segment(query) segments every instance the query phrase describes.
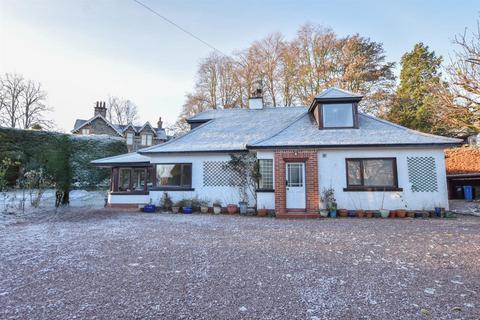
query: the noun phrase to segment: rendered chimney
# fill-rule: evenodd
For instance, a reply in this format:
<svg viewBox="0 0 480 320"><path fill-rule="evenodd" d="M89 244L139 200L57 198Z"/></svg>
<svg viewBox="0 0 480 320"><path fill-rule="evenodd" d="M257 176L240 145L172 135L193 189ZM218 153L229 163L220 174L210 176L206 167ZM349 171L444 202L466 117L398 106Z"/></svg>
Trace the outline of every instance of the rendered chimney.
<svg viewBox="0 0 480 320"><path fill-rule="evenodd" d="M106 105L106 102L98 101L97 101L94 108L94 116L96 116L99 114L103 116L105 119L107 111Z"/></svg>
<svg viewBox="0 0 480 320"><path fill-rule="evenodd" d="M161 129L163 124L162 118L160 116L159 119L157 123L157 128Z"/></svg>
<svg viewBox="0 0 480 320"><path fill-rule="evenodd" d="M250 109L263 109L264 106L263 101L263 94L262 83L261 81L257 81L254 85L254 91L251 95L249 99L248 104Z"/></svg>

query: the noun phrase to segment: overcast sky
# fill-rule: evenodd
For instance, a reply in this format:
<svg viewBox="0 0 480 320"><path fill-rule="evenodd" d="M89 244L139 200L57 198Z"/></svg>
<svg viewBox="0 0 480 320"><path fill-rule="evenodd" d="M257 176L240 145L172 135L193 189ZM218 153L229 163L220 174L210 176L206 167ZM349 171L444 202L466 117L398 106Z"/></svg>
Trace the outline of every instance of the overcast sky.
<svg viewBox="0 0 480 320"><path fill-rule="evenodd" d="M0 0L0 73L15 72L42 83L48 94L48 104L56 109L52 116L60 129L70 131L76 118L89 119L92 115L95 100L106 100L110 94L127 98L138 104L141 120L155 123L160 114L169 124L174 122L184 101L184 94L193 88L198 62L209 53L211 49L155 16L131 0L80 0L74 1L50 0L36 1ZM359 33L383 44L389 60L398 62L405 51L410 50L416 42L423 41L438 53L447 56L453 51L452 38L466 27L473 29L480 10L480 1L387 1L383 0L373 1L239 1L163 1L141 0L157 11L226 53L245 48L252 42L272 32L281 32L289 39L293 37L299 25L308 22L330 27L340 35Z"/></svg>

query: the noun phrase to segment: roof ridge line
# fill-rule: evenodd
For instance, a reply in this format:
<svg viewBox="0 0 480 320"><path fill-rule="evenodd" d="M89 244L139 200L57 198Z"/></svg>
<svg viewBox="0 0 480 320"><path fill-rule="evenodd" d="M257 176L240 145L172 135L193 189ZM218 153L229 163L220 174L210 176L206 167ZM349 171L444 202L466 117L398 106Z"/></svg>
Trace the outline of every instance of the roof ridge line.
<svg viewBox="0 0 480 320"><path fill-rule="evenodd" d="M263 142L272 138L279 134L294 124L298 121L305 116L309 114L309 112L308 111L303 114L299 116L283 128L282 128L278 131L270 136L269 136L266 138L255 141L250 144L249 144L244 145L248 148L249 145L252 146L256 145L255 144Z"/></svg>
<svg viewBox="0 0 480 320"><path fill-rule="evenodd" d="M195 132L199 129L200 129L216 120L214 119L212 119L198 126L184 134L176 138L170 140L161 144L151 146L151 147L141 149L137 150L137 153L142 154L143 152L147 152L155 148L161 148L164 146L177 141L189 135L193 132Z"/></svg>

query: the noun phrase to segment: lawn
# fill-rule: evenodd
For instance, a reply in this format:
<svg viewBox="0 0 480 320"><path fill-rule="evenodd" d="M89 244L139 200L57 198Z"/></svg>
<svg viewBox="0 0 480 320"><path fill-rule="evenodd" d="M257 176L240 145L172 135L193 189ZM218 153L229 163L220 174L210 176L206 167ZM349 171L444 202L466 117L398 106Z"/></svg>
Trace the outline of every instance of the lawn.
<svg viewBox="0 0 480 320"><path fill-rule="evenodd" d="M480 218L463 216L456 219L334 219L296 221L234 216L151 214L73 209L61 214L40 217L0 227L0 318L37 319L94 318L152 318L213 319L239 318L258 319L417 319L480 319Z"/></svg>

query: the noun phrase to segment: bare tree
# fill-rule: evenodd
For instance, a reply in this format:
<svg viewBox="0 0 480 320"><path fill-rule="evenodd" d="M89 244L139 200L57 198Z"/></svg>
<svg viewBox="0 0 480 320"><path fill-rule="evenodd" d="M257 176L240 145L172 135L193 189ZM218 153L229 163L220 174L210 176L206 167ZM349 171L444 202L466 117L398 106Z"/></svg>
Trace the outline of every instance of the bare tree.
<svg viewBox="0 0 480 320"><path fill-rule="evenodd" d="M0 114L0 123L13 128L17 127L29 129L33 126L46 128L52 126L52 121L45 119L45 113L51 110L45 104L47 94L43 91L40 83L24 79L21 75L13 74L5 74L0 80L0 108L2 111Z"/></svg>
<svg viewBox="0 0 480 320"><path fill-rule="evenodd" d="M0 121L2 125L14 128L18 125L22 113L21 102L21 96L23 92L24 88L24 80L22 76L14 74L10 74L6 73L0 80L1 101L2 105L2 111L0 114Z"/></svg>
<svg viewBox="0 0 480 320"><path fill-rule="evenodd" d="M136 105L130 100L117 97L109 97L107 105L107 119L111 122L117 124L123 125L132 124L136 124L138 120L138 110Z"/></svg>
<svg viewBox="0 0 480 320"><path fill-rule="evenodd" d="M454 40L454 44L458 45L458 50L456 51L450 66L448 69L454 87L451 89L455 91L456 97L461 100L461 103L465 106L474 110L480 118L480 21L477 20L477 29L469 36L466 29L463 34L457 35Z"/></svg>
<svg viewBox="0 0 480 320"><path fill-rule="evenodd" d="M20 120L22 127L26 129L30 129L34 126L38 127L47 128L51 126L52 122L48 120L44 119L44 114L51 109L44 103L46 99L46 93L42 89L41 84L30 80L25 80L24 87L21 95L22 113Z"/></svg>

